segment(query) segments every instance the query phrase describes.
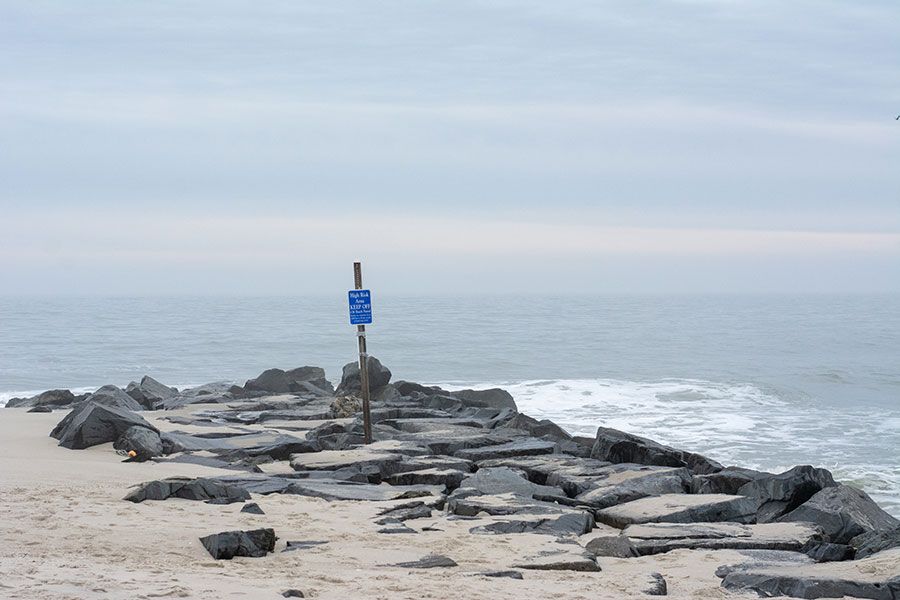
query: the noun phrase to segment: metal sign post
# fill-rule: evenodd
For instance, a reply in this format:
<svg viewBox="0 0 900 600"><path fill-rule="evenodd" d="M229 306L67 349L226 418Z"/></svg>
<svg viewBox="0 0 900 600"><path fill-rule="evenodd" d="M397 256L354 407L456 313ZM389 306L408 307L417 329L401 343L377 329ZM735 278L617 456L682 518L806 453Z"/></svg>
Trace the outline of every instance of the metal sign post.
<svg viewBox="0 0 900 600"><path fill-rule="evenodd" d="M369 290L362 290L361 262L354 262L354 278L355 290L348 292L351 324L356 324L359 350L360 380L363 406L364 436L365 444L370 444L372 440L372 433L370 407L370 398L365 324L372 324L371 307L371 295Z"/></svg>

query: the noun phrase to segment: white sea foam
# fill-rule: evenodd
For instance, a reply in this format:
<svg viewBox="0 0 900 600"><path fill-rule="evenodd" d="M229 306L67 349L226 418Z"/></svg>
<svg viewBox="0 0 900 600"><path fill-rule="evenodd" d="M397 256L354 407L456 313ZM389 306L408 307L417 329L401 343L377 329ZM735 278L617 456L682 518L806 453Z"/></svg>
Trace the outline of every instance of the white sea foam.
<svg viewBox="0 0 900 600"><path fill-rule="evenodd" d="M723 463L780 472L797 464L813 464L831 469L837 479L862 487L891 512L900 516L900 426L900 412L871 413L844 407L839 410L799 401L789 401L751 385L680 379L640 382L605 379L581 379L577 380L541 380L518 382L482 382L472 385L442 384L447 389L503 387L513 395L521 411L534 417L551 419L573 434L593 437L598 426L607 426L650 438L670 445L700 452Z"/></svg>

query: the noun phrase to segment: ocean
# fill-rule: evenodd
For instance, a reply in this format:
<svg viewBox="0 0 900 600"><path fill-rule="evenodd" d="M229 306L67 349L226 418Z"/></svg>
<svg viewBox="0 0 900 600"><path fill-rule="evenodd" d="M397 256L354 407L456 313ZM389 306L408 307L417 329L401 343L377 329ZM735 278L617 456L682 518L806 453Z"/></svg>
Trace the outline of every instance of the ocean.
<svg viewBox="0 0 900 600"><path fill-rule="evenodd" d="M392 369L395 378L454 387L503 387L512 393L524 413L554 420L574 434L592 435L601 424L709 455L722 463L776 471L801 463L829 467L837 479L862 487L889 511L900 517L900 296L428 296L380 296L373 291L374 321L368 334L369 351ZM340 366L356 359L355 329L347 323L346 291L338 290L330 297L0 297L0 402L61 386L85 392L110 382L122 386L147 374L178 387L223 380L240 382L270 367L322 366L334 382L340 379Z"/></svg>

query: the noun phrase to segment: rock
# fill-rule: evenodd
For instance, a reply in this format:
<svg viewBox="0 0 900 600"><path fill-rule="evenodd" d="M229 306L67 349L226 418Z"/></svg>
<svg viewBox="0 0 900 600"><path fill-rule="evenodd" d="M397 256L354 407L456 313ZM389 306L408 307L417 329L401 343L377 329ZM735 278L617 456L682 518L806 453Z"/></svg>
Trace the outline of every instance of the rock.
<svg viewBox="0 0 900 600"><path fill-rule="evenodd" d="M121 389L114 385L107 385L100 388L89 396L86 401L105 406L119 408L132 411L142 411L144 407Z"/></svg>
<svg viewBox="0 0 900 600"><path fill-rule="evenodd" d="M723 469L722 465L703 456L695 453L679 450L660 444L651 440L605 427L600 427L597 432L595 442L591 452L591 458L617 463L635 463L639 464L689 468L693 473L704 474L713 473Z"/></svg>
<svg viewBox="0 0 900 600"><path fill-rule="evenodd" d="M167 453L191 451L204 451L214 453L231 460L250 457L269 457L275 460L283 460L306 453L316 452L319 448L316 442L290 435L271 431L260 431L252 433L227 435L219 437L207 437L176 432L168 432L161 435Z"/></svg>
<svg viewBox="0 0 900 600"><path fill-rule="evenodd" d="M305 366L286 371L275 368L266 370L257 377L246 382L242 389L247 392L263 392L275 394L314 392L318 391L330 393L334 391L332 384L326 380L324 369L317 367Z"/></svg>
<svg viewBox="0 0 900 600"><path fill-rule="evenodd" d="M835 562L839 561L852 560L855 554L855 550L851 546L843 544L836 544L824 542L814 542L806 545L803 549L805 554L817 562Z"/></svg>
<svg viewBox="0 0 900 600"><path fill-rule="evenodd" d="M642 556L658 554L680 549L725 550L778 550L800 552L809 544L821 542L823 535L821 529L810 523L780 523L758 524L716 523L646 523L648 524L630 525L623 530L622 535L627 536L637 553Z"/></svg>
<svg viewBox="0 0 900 600"><path fill-rule="evenodd" d="M397 433L392 437L426 447L429 453L437 455L455 455L460 450L472 448L480 448L512 442L521 437L521 433L508 430L487 430L480 428L440 423L425 423L416 433ZM539 441L543 444L550 443Z"/></svg>
<svg viewBox="0 0 900 600"><path fill-rule="evenodd" d="M250 495L245 488L213 479L205 478L192 479L188 478L170 478L162 480L157 480L142 484L125 496L124 500L137 503L147 500L165 500L169 498L178 498L203 501L212 500L224 500L228 503L249 500Z"/></svg>
<svg viewBox="0 0 900 600"><path fill-rule="evenodd" d="M288 598L305 598L305 594L301 590L295 589L288 589L281 593L282 596Z"/></svg>
<svg viewBox="0 0 900 600"><path fill-rule="evenodd" d="M400 522L386 522L387 526L377 530L377 533L386 534L418 534L418 531Z"/></svg>
<svg viewBox="0 0 900 600"><path fill-rule="evenodd" d="M200 538L200 541L214 559L222 559L229 560L236 556L251 557L263 557L269 552L273 552L276 538L273 528L263 528L249 531L229 531Z"/></svg>
<svg viewBox="0 0 900 600"><path fill-rule="evenodd" d="M850 545L856 550L855 555L858 560L888 549L900 547L900 527L888 530L871 531L858 535L850 540Z"/></svg>
<svg viewBox="0 0 900 600"><path fill-rule="evenodd" d="M283 552L309 549L315 547L329 543L326 541L287 541L286 546Z"/></svg>
<svg viewBox="0 0 900 600"><path fill-rule="evenodd" d="M594 538L587 543L585 547L588 552L595 556L600 557L630 558L640 556L629 538L624 535L618 535L616 536L602 536Z"/></svg>
<svg viewBox="0 0 900 600"><path fill-rule="evenodd" d="M547 454L551 454L557 450L557 444L551 441L539 440L533 439L518 440L505 443L482 447L466 448L453 452L454 456L468 460L476 461L521 456L529 456Z"/></svg>
<svg viewBox="0 0 900 600"><path fill-rule="evenodd" d="M431 517L432 513L432 508L428 506L422 501L416 501L387 509L377 514L383 517L375 522L378 524L385 525L389 523L403 522L414 519Z"/></svg>
<svg viewBox="0 0 900 600"><path fill-rule="evenodd" d="M537 555L525 557L511 566L518 568L532 570L558 570L588 572L596 572L601 570L594 557L588 554L572 550L561 550L543 552Z"/></svg>
<svg viewBox="0 0 900 600"><path fill-rule="evenodd" d="M552 516L536 516L530 519L505 520L475 527L469 530L472 534L511 534L526 533L552 535L558 536L571 535L579 536L587 533L592 530L594 523L593 516L586 512L581 512Z"/></svg>
<svg viewBox="0 0 900 600"><path fill-rule="evenodd" d="M478 575L486 577L497 578L508 578L520 580L524 579L523 575L520 571L510 570L503 570L499 571L488 571L476 573Z"/></svg>
<svg viewBox="0 0 900 600"><path fill-rule="evenodd" d="M59 389L57 390L49 390L29 398L14 398L9 400L6 405L6 408L26 407L64 407L73 404L76 400L76 396L66 389ZM35 412L50 412L48 411L32 411Z"/></svg>
<svg viewBox="0 0 900 600"><path fill-rule="evenodd" d="M142 462L163 454L163 444L158 432L142 426L130 426L114 443L114 448L118 450L122 450L126 452L134 452L137 454L132 459L138 462Z"/></svg>
<svg viewBox="0 0 900 600"><path fill-rule="evenodd" d="M522 472L506 467L488 467L480 469L475 473L467 476L459 483L460 493L467 493L471 490L481 494L495 494L514 493L522 496L539 497L555 497L564 495L561 489L549 486L543 486L535 484L527 480Z"/></svg>
<svg viewBox="0 0 900 600"><path fill-rule="evenodd" d="M493 495L459 495L455 492L447 498L447 506L450 513L463 516L474 516L480 513L497 516L526 514L530 515L553 514L561 514L581 512L555 503L536 500L531 497L512 493Z"/></svg>
<svg viewBox="0 0 900 600"><path fill-rule="evenodd" d="M660 496L644 498L597 511L595 515L598 521L620 529L632 524L656 522L687 523L727 521L741 523L751 523L755 521L756 509L756 502L748 497L716 494L705 495L668 494Z"/></svg>
<svg viewBox="0 0 900 600"><path fill-rule="evenodd" d="M718 472L700 475L694 475L691 485L691 493L698 494L722 494L737 495L740 488L758 478L768 476L773 474L754 470L735 467L728 467Z"/></svg>
<svg viewBox="0 0 900 600"><path fill-rule="evenodd" d="M807 466L798 466L777 475L765 475L757 477L740 488L736 494L751 497L757 500L759 506L757 520L762 523L771 522L810 499L814 494L827 487L837 486L829 470Z"/></svg>
<svg viewBox="0 0 900 600"><path fill-rule="evenodd" d="M340 396L335 398L330 407L329 413L332 418L345 418L352 417L362 411L361 401L354 396Z"/></svg>
<svg viewBox="0 0 900 600"><path fill-rule="evenodd" d="M147 410L152 410L158 402L162 402L173 397L178 393L177 389L168 387L149 376L144 376L140 383L132 382L126 387L125 392Z"/></svg>
<svg viewBox="0 0 900 600"><path fill-rule="evenodd" d="M285 489L283 493L322 498L328 500L375 501L386 501L440 495L440 488L432 486L402 486L376 485L322 478L324 479L302 479L292 483Z"/></svg>
<svg viewBox="0 0 900 600"><path fill-rule="evenodd" d="M659 572L653 572L648 575L649 580L647 586L642 590L642 594L654 596L663 596L667 595L667 584L665 579Z"/></svg>
<svg viewBox="0 0 900 600"><path fill-rule="evenodd" d="M867 532L893 529L900 526L900 522L880 508L865 492L846 485L839 485L835 487L827 487L816 493L806 502L778 520L784 522L808 521L821 525L829 542L840 544L846 544L853 538Z"/></svg>
<svg viewBox="0 0 900 600"><path fill-rule="evenodd" d="M360 372L358 362L352 362L347 364L343 367L342 378L341 382L337 389L337 393L348 395L360 395L361 391ZM372 356L367 356L367 367L370 392L374 392L389 383L392 375L390 370L386 367L376 358Z"/></svg>
<svg viewBox="0 0 900 600"><path fill-rule="evenodd" d="M335 470L346 467L354 467L373 466L383 479L394 473L396 467L402 463L404 459L403 455L374 449L370 446L347 450L338 450L301 454L291 456L291 467L297 471Z"/></svg>
<svg viewBox="0 0 900 600"><path fill-rule="evenodd" d="M794 551L764 550L738 550L738 554L748 558L744 562L724 564L718 567L715 571L716 577L723 578L731 572L761 569L806 566L816 563L805 554ZM733 561L733 551L727 551L724 560Z"/></svg>
<svg viewBox="0 0 900 600"><path fill-rule="evenodd" d="M595 479L603 479L616 469L609 469L610 463L587 458L577 458L563 454L550 454L548 455L523 456L482 461L478 463L480 468L506 466L523 471L530 481L542 485L549 485L561 487L567 495L574 497L590 488L593 484ZM634 465L635 469L651 469L656 468Z"/></svg>
<svg viewBox="0 0 900 600"><path fill-rule="evenodd" d="M402 568L426 569L433 568L443 568L454 567L459 566L455 561L448 557L440 555L430 555L416 561L396 563L392 565L384 565Z"/></svg>
<svg viewBox="0 0 900 600"><path fill-rule="evenodd" d="M396 465L397 473L412 471L436 470L447 471L453 470L462 472L466 474L474 470L474 463L467 460L448 456L434 455L421 455L419 456L408 456L404 458L402 463Z"/></svg>
<svg viewBox="0 0 900 600"><path fill-rule="evenodd" d="M53 430L50 436L58 440L60 446L72 449L82 449L108 442L114 442L132 426L141 426L158 433L158 430L138 415L128 410L99 404L93 401L87 401L75 407ZM134 402L129 396L129 401Z"/></svg>
<svg viewBox="0 0 900 600"><path fill-rule="evenodd" d="M507 408L516 411L518 410L515 402L512 396L504 390L497 388L482 390L462 390L449 393L453 396L461 400L465 404L471 406L482 406L502 409Z"/></svg>
<svg viewBox="0 0 900 600"><path fill-rule="evenodd" d="M242 508L240 512L243 513L255 514L260 515L266 514L256 502L247 502Z"/></svg>
<svg viewBox="0 0 900 600"><path fill-rule="evenodd" d="M455 469L422 469L424 470L402 472L391 475L384 480L391 485L415 485L419 484L432 485L442 485L448 490L453 490L459 487L461 482L468 474Z"/></svg>
<svg viewBox="0 0 900 600"><path fill-rule="evenodd" d="M42 405L44 406L36 406L32 408L27 411L29 413L51 413L53 410L51 406Z"/></svg>
<svg viewBox="0 0 900 600"><path fill-rule="evenodd" d="M575 497L578 503L600 509L651 496L684 493L690 485L691 473L687 468L679 468L631 465L614 465L605 469L606 476L584 484L592 487Z"/></svg>
<svg viewBox="0 0 900 600"><path fill-rule="evenodd" d="M876 555L860 560L799 566L734 568L725 574L722 585L726 589L736 591L754 591L761 597L786 596L809 599L850 597L880 600L894 600L900 596L900 553L888 550L889 555Z"/></svg>

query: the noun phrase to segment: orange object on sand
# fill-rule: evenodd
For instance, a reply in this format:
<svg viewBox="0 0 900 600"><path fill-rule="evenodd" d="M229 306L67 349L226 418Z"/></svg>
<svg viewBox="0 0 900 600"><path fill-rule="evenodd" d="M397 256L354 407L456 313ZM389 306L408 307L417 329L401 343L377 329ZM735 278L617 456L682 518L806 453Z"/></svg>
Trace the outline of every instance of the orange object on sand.
<svg viewBox="0 0 900 600"><path fill-rule="evenodd" d="M132 450L128 452L128 456L133 458L137 456L137 453L133 450Z"/></svg>

